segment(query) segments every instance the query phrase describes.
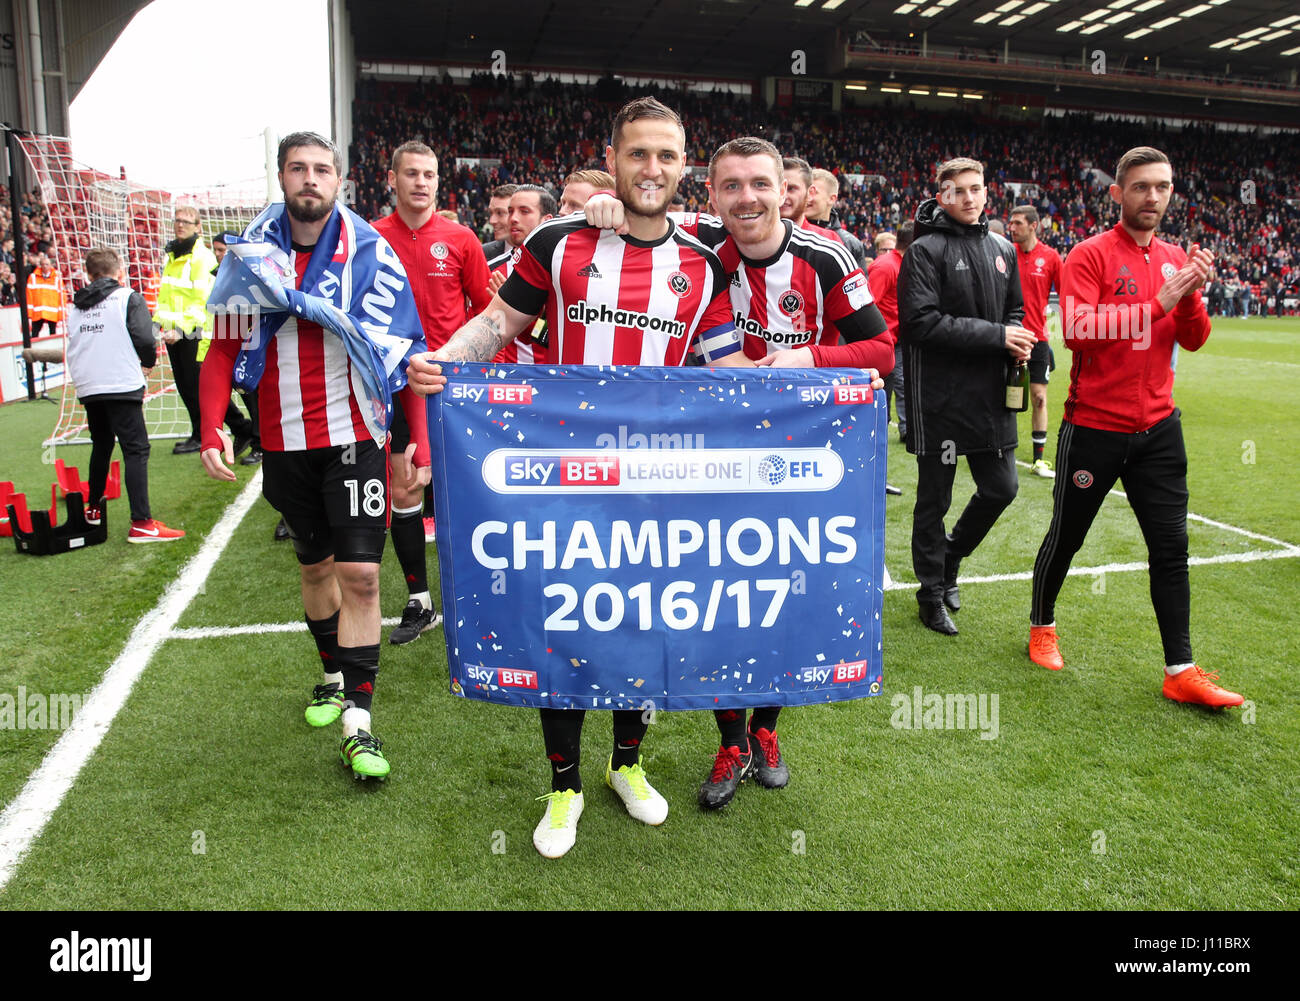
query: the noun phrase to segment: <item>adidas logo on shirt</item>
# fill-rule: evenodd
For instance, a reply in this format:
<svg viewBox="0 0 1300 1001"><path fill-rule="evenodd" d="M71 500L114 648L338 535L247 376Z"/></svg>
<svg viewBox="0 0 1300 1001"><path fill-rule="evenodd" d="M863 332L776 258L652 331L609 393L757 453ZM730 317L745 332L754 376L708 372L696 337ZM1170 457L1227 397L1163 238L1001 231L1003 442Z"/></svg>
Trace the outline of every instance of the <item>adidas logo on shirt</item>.
<svg viewBox="0 0 1300 1001"><path fill-rule="evenodd" d="M963 259L959 259L954 269L956 271L969 270L968 266Z"/></svg>
<svg viewBox="0 0 1300 1001"><path fill-rule="evenodd" d="M602 276L594 262L580 269L577 273L579 277L594 278L601 278Z"/></svg>

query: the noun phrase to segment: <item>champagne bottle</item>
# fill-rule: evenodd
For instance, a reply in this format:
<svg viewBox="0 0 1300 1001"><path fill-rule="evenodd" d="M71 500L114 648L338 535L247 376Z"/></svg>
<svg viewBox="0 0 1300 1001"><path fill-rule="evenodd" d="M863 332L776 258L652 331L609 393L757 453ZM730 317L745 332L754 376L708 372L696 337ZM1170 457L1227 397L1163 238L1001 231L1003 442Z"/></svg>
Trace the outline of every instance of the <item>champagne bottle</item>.
<svg viewBox="0 0 1300 1001"><path fill-rule="evenodd" d="M1008 374L1005 393L1005 405L1008 410L1019 412L1027 411L1030 396L1029 385L1029 375L1027 363L1021 361L1008 365Z"/></svg>

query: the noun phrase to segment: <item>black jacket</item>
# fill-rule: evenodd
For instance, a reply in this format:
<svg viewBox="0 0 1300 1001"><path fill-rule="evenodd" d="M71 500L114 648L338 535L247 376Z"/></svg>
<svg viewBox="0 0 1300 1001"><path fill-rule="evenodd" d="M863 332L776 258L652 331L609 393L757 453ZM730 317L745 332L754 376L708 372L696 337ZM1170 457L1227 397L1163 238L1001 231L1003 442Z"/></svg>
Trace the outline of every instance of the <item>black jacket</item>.
<svg viewBox="0 0 1300 1001"><path fill-rule="evenodd" d="M921 455L964 454L1005 450L1017 446L1016 413L1005 408L1005 384L1013 361L1005 346L1005 326L1022 324L1023 302L1015 249L1007 239L988 232L986 218L970 226L955 222L935 199L928 199L917 209L915 239L904 256L898 282L899 340L903 348L908 418L907 450Z"/></svg>
<svg viewBox="0 0 1300 1001"><path fill-rule="evenodd" d="M859 267L865 271L867 264L863 242L844 227L836 210L832 208L829 215L829 219L824 222L809 220L813 224L829 230L840 236L844 244Z"/></svg>

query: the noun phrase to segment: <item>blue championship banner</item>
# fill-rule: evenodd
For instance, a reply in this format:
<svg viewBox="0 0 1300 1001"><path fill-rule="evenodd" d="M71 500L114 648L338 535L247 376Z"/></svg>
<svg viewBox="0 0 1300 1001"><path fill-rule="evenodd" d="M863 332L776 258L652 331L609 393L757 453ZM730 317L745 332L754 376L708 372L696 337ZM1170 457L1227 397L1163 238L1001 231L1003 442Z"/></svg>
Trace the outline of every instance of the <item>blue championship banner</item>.
<svg viewBox="0 0 1300 1001"><path fill-rule="evenodd" d="M615 367L445 366L447 387L429 402L444 619L453 694L497 703L555 708L696 710L723 707L809 704L871 696L880 691L886 429L884 394L872 392L862 370Z"/></svg>

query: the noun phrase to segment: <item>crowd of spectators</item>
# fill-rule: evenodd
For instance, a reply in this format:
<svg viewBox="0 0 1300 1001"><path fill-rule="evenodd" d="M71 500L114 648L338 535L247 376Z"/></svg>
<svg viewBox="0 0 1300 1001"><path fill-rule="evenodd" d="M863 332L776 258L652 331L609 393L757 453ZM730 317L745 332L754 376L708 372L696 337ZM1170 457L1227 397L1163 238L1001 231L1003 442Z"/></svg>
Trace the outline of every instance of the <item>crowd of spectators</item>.
<svg viewBox="0 0 1300 1001"><path fill-rule="evenodd" d="M971 155L986 163L990 217L1005 217L1015 203L1034 203L1043 219L1039 237L1064 255L1076 243L1112 224L1116 216L1104 182L1120 154L1132 145L1157 145L1173 159L1176 190L1161 235L1183 243L1198 242L1214 251L1219 274L1206 293L1211 312L1227 315L1258 313L1300 294L1300 137L1293 133L1259 135L1192 125L1179 130L1141 126L1080 115L1024 123L987 118L974 113L926 114L904 104L835 113L765 107L761 101L733 93L690 94L639 86L634 93L653 93L681 113L687 129L687 162L702 169L715 147L741 134L769 137L780 149L840 175L839 217L870 248L874 233L897 227L932 191L935 165L955 155ZM440 155L440 202L463 223L490 240L486 206L491 189L505 183L539 183L557 192L563 177L573 170L601 166L613 116L633 91L612 78L587 86L482 73L461 87L447 79L406 84L363 80L358 83L350 175L356 186L358 212L370 219L392 211L386 173L392 148L411 138L426 140ZM20 227L29 253L60 252L38 190L22 194ZM0 185L0 306L16 302L13 229L9 193ZM689 211L708 208L703 178L686 177L680 190ZM846 175L863 175L863 183L852 183Z"/></svg>
<svg viewBox="0 0 1300 1001"><path fill-rule="evenodd" d="M500 183L538 183L555 191L571 170L601 166L613 115L632 94L652 93L680 112L687 128L687 163L701 168L718 145L741 134L768 137L785 153L800 156L841 176L839 214L843 225L870 246L872 236L912 216L920 202L932 193L935 165L956 155L970 155L986 163L990 217L1004 218L1015 203L1034 203L1044 220L1040 237L1064 255L1072 245L1112 225L1117 216L1105 182L1122 152L1135 145L1154 145L1168 152L1174 164L1176 190L1161 235L1183 243L1198 242L1214 251L1225 293L1216 299L1222 311L1241 310L1242 297L1228 292L1244 286L1253 311L1300 291L1300 137L1293 133L1258 134L1193 125L1178 129L1106 120L1083 114L1024 122L991 118L965 109L950 114L927 113L902 103L836 113L766 107L756 98L721 92L704 94L637 86L634 90L611 78L587 86L482 73L460 86L448 79L404 83L360 80L355 104L351 172L357 191L358 211L372 218L392 210L385 176L391 149L410 138L422 139L440 153L440 201L485 238L488 194ZM702 178L687 178L680 188L688 209L705 209L708 199ZM849 183L845 175L865 175L862 184Z"/></svg>
<svg viewBox="0 0 1300 1001"><path fill-rule="evenodd" d="M20 208L20 231L23 237L27 255L25 265L28 271L32 268L37 254L47 253L54 247L54 238L46 209L37 191L23 193ZM15 229L13 223L10 193L6 186L0 184L0 306L16 305L17 301L17 284L19 277L15 272Z"/></svg>

